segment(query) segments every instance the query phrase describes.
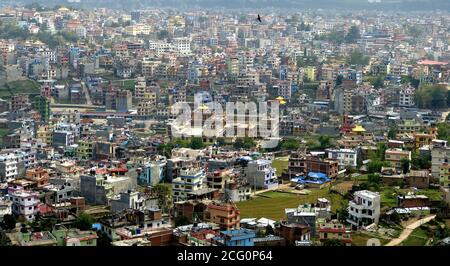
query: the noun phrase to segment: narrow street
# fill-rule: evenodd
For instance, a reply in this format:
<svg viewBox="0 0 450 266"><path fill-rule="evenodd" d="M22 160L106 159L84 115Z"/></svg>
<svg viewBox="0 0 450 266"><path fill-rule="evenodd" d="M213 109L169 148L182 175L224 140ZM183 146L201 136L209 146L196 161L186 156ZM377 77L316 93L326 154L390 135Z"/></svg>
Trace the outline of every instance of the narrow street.
<svg viewBox="0 0 450 266"><path fill-rule="evenodd" d="M402 232L399 237L391 240L386 246L396 246L400 244L406 239L408 238L413 231L415 229L419 227L423 224L427 223L432 220L436 217L436 215L432 215L427 217L426 217L415 222L407 226L406 227Z"/></svg>

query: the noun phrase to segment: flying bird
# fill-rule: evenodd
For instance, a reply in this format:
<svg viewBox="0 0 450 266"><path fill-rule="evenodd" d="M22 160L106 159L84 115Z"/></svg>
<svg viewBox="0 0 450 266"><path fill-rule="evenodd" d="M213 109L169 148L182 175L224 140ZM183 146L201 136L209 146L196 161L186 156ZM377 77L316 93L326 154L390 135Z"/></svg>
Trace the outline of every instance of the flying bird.
<svg viewBox="0 0 450 266"><path fill-rule="evenodd" d="M257 20L260 22L262 22L260 15L258 14Z"/></svg>

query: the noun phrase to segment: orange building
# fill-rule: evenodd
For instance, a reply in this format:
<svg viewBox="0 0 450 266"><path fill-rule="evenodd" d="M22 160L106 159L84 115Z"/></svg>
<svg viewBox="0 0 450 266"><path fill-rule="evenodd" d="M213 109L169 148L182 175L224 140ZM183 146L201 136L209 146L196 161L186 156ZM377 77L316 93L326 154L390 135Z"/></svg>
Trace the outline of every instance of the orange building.
<svg viewBox="0 0 450 266"><path fill-rule="evenodd" d="M35 168L33 169L28 169L26 172L26 179L37 183L37 187L42 187L48 184L49 179L49 175L47 171L45 169L41 168Z"/></svg>
<svg viewBox="0 0 450 266"><path fill-rule="evenodd" d="M225 203L213 202L208 205L204 215L205 221L218 224L221 230L225 230L240 229L240 212L237 207L234 203Z"/></svg>

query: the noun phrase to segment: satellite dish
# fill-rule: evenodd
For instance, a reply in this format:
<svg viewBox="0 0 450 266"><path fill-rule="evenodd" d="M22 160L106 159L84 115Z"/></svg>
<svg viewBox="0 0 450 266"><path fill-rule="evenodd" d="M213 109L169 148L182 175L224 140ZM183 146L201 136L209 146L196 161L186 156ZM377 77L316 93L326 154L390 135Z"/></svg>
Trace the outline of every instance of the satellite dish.
<svg viewBox="0 0 450 266"><path fill-rule="evenodd" d="M367 244L365 245L370 246L381 246L381 243L379 239L375 238L372 238L367 240Z"/></svg>

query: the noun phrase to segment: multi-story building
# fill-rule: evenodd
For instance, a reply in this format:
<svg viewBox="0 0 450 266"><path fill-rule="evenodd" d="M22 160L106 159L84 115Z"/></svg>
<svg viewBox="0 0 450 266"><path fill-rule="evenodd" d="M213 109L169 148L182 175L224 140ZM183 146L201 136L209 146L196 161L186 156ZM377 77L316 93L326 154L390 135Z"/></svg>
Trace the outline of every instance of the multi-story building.
<svg viewBox="0 0 450 266"><path fill-rule="evenodd" d="M25 170L25 166L23 161L19 160L19 156L17 154L13 153L9 153L7 154L1 154L0 157L0 180L3 181L16 178L19 176L19 173Z"/></svg>
<svg viewBox="0 0 450 266"><path fill-rule="evenodd" d="M449 187L450 171L450 163L443 163L440 167L439 180L439 184L444 187Z"/></svg>
<svg viewBox="0 0 450 266"><path fill-rule="evenodd" d="M13 214L24 217L28 221L34 220L35 216L38 211L38 204L39 202L38 197L38 193L24 190L22 187L8 187L8 196L10 201L12 201L12 210Z"/></svg>
<svg viewBox="0 0 450 266"><path fill-rule="evenodd" d="M450 163L450 147L447 146L447 142L442 140L436 140L432 142L431 157L431 173L433 178L435 179L439 179L440 175L440 169L442 165L446 163Z"/></svg>
<svg viewBox="0 0 450 266"><path fill-rule="evenodd" d="M415 104L414 96L415 98L415 92L414 88L410 87L408 87L400 89L399 94L399 106L402 107L413 107Z"/></svg>
<svg viewBox="0 0 450 266"><path fill-rule="evenodd" d="M411 160L411 151L407 151L390 149L385 151L385 161L389 163L391 167L393 167L397 169L398 170L402 170L402 161L405 160Z"/></svg>
<svg viewBox="0 0 450 266"><path fill-rule="evenodd" d="M206 221L218 224L221 230L225 230L240 229L240 212L236 205L232 203L227 203L213 202L208 204L204 217Z"/></svg>
<svg viewBox="0 0 450 266"><path fill-rule="evenodd" d="M250 185L256 189L265 189L274 188L278 187L278 179L276 173L276 169L271 166L271 161L264 159L257 159L259 160L249 161L247 166L244 167L244 171L243 175L247 180Z"/></svg>
<svg viewBox="0 0 450 266"><path fill-rule="evenodd" d="M353 200L349 202L348 210L349 216L348 214L347 222L351 224L355 227L358 227L370 225L374 223L377 224L379 220L380 214L380 197L379 193L366 190L360 191L355 191Z"/></svg>
<svg viewBox="0 0 450 266"><path fill-rule="evenodd" d="M188 199L189 193L205 188L206 175L203 169L199 168L184 168L180 170L180 176L172 180L172 189L174 202Z"/></svg>
<svg viewBox="0 0 450 266"><path fill-rule="evenodd" d="M357 160L358 154L357 150L351 149L327 149L328 154L328 158L330 159L337 160L338 162L339 168L343 169L347 167L356 167L357 165Z"/></svg>
<svg viewBox="0 0 450 266"><path fill-rule="evenodd" d="M302 174L306 175L310 172L317 172L326 174L329 178L333 178L337 177L339 168L338 161L329 159L320 159L319 157L311 156L305 156L299 153L295 153L290 156L289 160L288 169L289 178L298 174Z"/></svg>

